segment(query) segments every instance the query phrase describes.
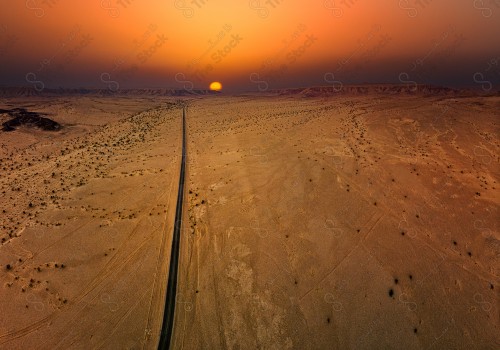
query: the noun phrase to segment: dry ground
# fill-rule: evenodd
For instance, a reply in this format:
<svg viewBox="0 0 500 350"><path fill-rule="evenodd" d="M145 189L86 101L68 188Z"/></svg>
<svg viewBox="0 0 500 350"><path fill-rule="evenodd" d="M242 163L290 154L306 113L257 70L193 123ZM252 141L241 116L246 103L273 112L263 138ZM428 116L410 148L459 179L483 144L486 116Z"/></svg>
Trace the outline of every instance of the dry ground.
<svg viewBox="0 0 500 350"><path fill-rule="evenodd" d="M1 289L0 348L76 349L155 347L160 330L172 224L169 213L174 211L179 164L180 125L178 111L157 100L96 98L77 98L66 101L37 101L29 104L24 101L11 101L36 110L54 113L53 119L65 125L61 134L23 129L0 135L2 150L0 189L3 193L0 202L0 241Z"/></svg>
<svg viewBox="0 0 500 350"><path fill-rule="evenodd" d="M247 96L228 100L222 98L193 103L188 112L189 204L187 210L190 224L184 236L180 281L182 297L179 303L175 341L176 348L361 349L498 348L500 343L498 296L499 256L498 207L499 145L498 140L500 99L469 99L373 96L345 97L324 99L258 98Z"/></svg>
<svg viewBox="0 0 500 350"><path fill-rule="evenodd" d="M497 349L500 345L498 292L499 258L499 98L464 98L409 96L364 95L323 98L220 96L192 100L187 113L188 147L187 194L182 235L174 346L180 349L371 349L375 348L440 349ZM45 100L10 100L5 103L54 114L53 119L67 126L58 134L23 129L10 133L0 133L1 157L0 202L0 348L155 348L161 321L180 157L180 110L157 99L83 98Z"/></svg>

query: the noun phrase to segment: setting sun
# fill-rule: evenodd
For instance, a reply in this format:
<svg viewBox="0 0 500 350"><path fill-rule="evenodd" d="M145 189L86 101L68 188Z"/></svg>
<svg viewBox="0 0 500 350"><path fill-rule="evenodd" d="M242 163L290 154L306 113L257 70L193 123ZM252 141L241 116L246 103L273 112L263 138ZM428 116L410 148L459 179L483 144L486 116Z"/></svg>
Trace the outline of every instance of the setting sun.
<svg viewBox="0 0 500 350"><path fill-rule="evenodd" d="M222 84L219 82L212 82L209 87L211 89L209 90L216 91L220 91L222 88Z"/></svg>

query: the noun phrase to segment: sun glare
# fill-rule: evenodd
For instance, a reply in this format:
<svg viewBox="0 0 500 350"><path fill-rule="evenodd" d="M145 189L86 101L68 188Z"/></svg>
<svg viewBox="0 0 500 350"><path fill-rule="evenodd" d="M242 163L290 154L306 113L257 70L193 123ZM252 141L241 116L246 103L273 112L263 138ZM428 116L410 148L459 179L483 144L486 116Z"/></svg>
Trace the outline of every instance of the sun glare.
<svg viewBox="0 0 500 350"><path fill-rule="evenodd" d="M219 82L212 82L209 87L211 89L209 90L216 91L220 91L222 88L222 84Z"/></svg>

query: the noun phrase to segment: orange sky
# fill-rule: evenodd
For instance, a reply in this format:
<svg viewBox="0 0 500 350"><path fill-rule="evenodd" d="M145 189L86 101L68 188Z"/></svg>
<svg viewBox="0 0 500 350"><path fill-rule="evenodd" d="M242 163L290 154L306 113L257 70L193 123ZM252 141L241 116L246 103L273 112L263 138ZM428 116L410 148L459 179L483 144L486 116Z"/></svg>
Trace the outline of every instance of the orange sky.
<svg viewBox="0 0 500 350"><path fill-rule="evenodd" d="M463 0L342 0L338 1L258 0L224 1L206 0L0 0L2 11L0 15L0 69L2 85L16 85L120 88L125 87L207 87L211 81L220 80L227 89L262 89L274 87L334 84L339 81L347 83L412 81L451 84L474 85L481 79L497 83L500 79L500 40L500 4L492 0L475 1Z"/></svg>

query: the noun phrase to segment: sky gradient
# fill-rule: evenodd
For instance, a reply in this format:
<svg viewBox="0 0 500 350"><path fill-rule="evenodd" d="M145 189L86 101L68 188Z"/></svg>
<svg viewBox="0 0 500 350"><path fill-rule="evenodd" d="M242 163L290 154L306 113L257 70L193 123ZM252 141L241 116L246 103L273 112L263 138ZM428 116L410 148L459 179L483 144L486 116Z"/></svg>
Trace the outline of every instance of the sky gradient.
<svg viewBox="0 0 500 350"><path fill-rule="evenodd" d="M500 78L500 0L342 0L338 1L260 0L223 1L209 0L0 0L0 63L1 85L30 86L40 89L47 87L86 87L111 89L159 87L182 88L207 88L212 81L220 81L227 91L264 90L272 88L363 83L404 83L413 82L455 86L497 87Z"/></svg>

